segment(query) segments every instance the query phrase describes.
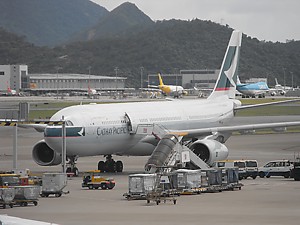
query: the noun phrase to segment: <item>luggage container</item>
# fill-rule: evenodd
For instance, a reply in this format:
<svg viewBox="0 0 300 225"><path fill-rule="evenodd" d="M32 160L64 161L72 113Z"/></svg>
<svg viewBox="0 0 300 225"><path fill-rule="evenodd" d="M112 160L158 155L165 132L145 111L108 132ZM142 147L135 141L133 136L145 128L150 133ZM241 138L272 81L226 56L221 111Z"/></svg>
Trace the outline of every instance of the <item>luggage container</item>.
<svg viewBox="0 0 300 225"><path fill-rule="evenodd" d="M222 191L222 170L220 169L216 169L212 168L210 169L206 169L201 171L201 175L204 177L201 180L201 185L202 187L206 187L206 192L215 192Z"/></svg>
<svg viewBox="0 0 300 225"><path fill-rule="evenodd" d="M152 191L154 190L155 184L157 177L157 175L155 174L131 174L133 175L129 175L129 191L128 193L124 193L123 196L129 200L134 199L146 199L147 194Z"/></svg>
<svg viewBox="0 0 300 225"><path fill-rule="evenodd" d="M13 201L15 196L15 189L13 188L0 188L0 205L1 203L4 209L5 209L8 204L12 209L13 205Z"/></svg>
<svg viewBox="0 0 300 225"><path fill-rule="evenodd" d="M54 197L61 197L62 194L66 194L70 192L63 192L63 187L64 189L67 185L67 174L65 173L44 173L42 177L42 186L41 197L47 197L52 194L56 196Z"/></svg>
<svg viewBox="0 0 300 225"><path fill-rule="evenodd" d="M38 199L40 192L40 186L16 186L14 187L15 191L14 203L22 206L26 206L29 204L27 203L32 203L36 206L38 203Z"/></svg>
<svg viewBox="0 0 300 225"><path fill-rule="evenodd" d="M173 187L183 194L187 194L200 193L201 183L201 170L192 170L184 169L181 169L174 171L172 175L172 181Z"/></svg>

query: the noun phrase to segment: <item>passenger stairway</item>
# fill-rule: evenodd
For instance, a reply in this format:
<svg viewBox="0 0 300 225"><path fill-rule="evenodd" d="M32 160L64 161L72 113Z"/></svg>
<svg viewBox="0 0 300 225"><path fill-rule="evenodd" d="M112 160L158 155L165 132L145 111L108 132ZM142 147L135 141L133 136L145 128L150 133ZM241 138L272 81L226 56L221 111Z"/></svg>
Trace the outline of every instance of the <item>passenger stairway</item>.
<svg viewBox="0 0 300 225"><path fill-rule="evenodd" d="M147 162L145 166L145 171L149 173L155 173L158 168L167 168L170 170L175 167L184 167L186 163L191 163L195 168L206 169L210 167L187 147L181 144L182 136L178 136L174 134L169 133L169 131L161 126L154 124L151 130L152 135L153 135L160 140ZM149 130L149 125L147 127Z"/></svg>

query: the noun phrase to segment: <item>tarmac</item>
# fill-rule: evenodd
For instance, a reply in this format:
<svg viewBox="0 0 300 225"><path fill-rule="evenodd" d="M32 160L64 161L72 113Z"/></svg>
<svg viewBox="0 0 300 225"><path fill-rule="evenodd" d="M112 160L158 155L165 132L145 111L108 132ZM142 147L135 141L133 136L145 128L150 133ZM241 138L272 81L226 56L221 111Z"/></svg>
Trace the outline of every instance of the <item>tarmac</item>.
<svg viewBox="0 0 300 225"><path fill-rule="evenodd" d="M200 195L184 196L178 197L176 206L170 202L162 203L158 206L154 203L147 204L146 200L136 200L128 201L122 195L128 191L128 174L142 173L147 157L113 157L117 160L121 159L124 164L124 172L120 174L104 174L109 177L113 177L116 181L116 187L111 190L90 190L81 188L82 177L69 178L68 185L65 190L71 192L59 198L53 197L39 199L38 206L29 205L25 207L16 206L12 208L1 209L0 213L23 218L55 223L64 225L101 224L120 224L124 225L157 224L167 225L196 224L242 224L247 225L262 224L294 224L300 221L300 183L290 178L286 179L282 177L261 178L242 180L244 187L239 191L229 191L218 193L205 193ZM257 159L260 166L268 161L278 159L293 159L300 151L299 132L289 134L249 135L234 135L225 143L230 150L229 158L236 159ZM18 129L18 168L28 168L34 173L51 172L61 172L61 166L43 167L36 165L31 158L31 152L33 144L42 138L42 134L30 129ZM0 170L8 170L12 168L12 151L13 127L1 127L0 132ZM77 167L82 171L94 169L102 156L93 157L79 158Z"/></svg>

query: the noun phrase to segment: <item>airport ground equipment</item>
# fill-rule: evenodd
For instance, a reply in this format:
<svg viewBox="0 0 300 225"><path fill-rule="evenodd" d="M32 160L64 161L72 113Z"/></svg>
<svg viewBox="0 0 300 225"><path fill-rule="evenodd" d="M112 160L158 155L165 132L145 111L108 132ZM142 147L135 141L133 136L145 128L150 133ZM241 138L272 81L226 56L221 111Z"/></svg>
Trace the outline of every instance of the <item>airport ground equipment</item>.
<svg viewBox="0 0 300 225"><path fill-rule="evenodd" d="M259 175L261 178L266 177L268 178L272 176L282 176L285 178L289 178L291 175L291 171L293 167L293 164L288 160L275 160L267 163L262 167L259 167L258 170Z"/></svg>
<svg viewBox="0 0 300 225"><path fill-rule="evenodd" d="M85 173L83 177L82 188L87 187L90 189L96 189L100 188L104 190L107 189L113 189L115 186L115 180L112 178L107 178L103 176L102 175L100 170L93 170Z"/></svg>
<svg viewBox="0 0 300 225"><path fill-rule="evenodd" d="M228 159L224 160L221 160L216 162L215 164L215 168L221 168L219 169L228 168L234 168L234 167L238 168L238 175L240 180L247 178L246 167L246 161L244 160L237 160Z"/></svg>
<svg viewBox="0 0 300 225"><path fill-rule="evenodd" d="M201 170L200 170L179 169L172 172L172 179L171 179L173 187L181 194L200 194L202 190L201 187Z"/></svg>
<svg viewBox="0 0 300 225"><path fill-rule="evenodd" d="M138 199L146 199L146 197L149 192L153 191L157 177L157 174L131 174L133 175L129 175L129 182L128 187L129 185L129 189L128 193L124 193L123 195L127 200Z"/></svg>
<svg viewBox="0 0 300 225"><path fill-rule="evenodd" d="M25 206L29 205L28 204L28 203L32 203L36 206L38 203L38 199L40 192L40 186L39 186L33 185L35 186L16 186L14 187L15 191L15 195L14 202L16 205Z"/></svg>
<svg viewBox="0 0 300 225"><path fill-rule="evenodd" d="M300 181L300 161L296 161L298 162L294 162L293 165L294 166L292 170L292 174L295 181Z"/></svg>
<svg viewBox="0 0 300 225"><path fill-rule="evenodd" d="M3 187L5 188L0 188L0 206L2 203L2 207L5 209L8 204L11 208L12 208L14 204L13 199L14 201L15 193L15 189L11 187L12 188L8 187Z"/></svg>
<svg viewBox="0 0 300 225"><path fill-rule="evenodd" d="M245 164L246 168L245 166L246 173L245 178L252 177L250 178L256 179L256 178L258 175L258 165L257 160L245 160Z"/></svg>
<svg viewBox="0 0 300 225"><path fill-rule="evenodd" d="M20 185L20 176L16 174L12 173L1 173L0 176L0 188L5 187L17 186Z"/></svg>
<svg viewBox="0 0 300 225"><path fill-rule="evenodd" d="M146 198L146 200L148 204L152 201L156 203L156 205L158 205L163 202L164 204L168 201L170 201L174 203L172 204L177 204L177 200L176 196L181 195L177 191L173 186L172 178L171 173L168 172L170 168L166 167L160 167L158 172L156 173L157 175L154 186L153 190L147 193Z"/></svg>
<svg viewBox="0 0 300 225"><path fill-rule="evenodd" d="M67 174L65 173L44 173L42 176L42 184L41 197L47 197L50 195L55 195L55 197L61 197L62 194L66 194L70 192L64 192L63 190L67 185Z"/></svg>

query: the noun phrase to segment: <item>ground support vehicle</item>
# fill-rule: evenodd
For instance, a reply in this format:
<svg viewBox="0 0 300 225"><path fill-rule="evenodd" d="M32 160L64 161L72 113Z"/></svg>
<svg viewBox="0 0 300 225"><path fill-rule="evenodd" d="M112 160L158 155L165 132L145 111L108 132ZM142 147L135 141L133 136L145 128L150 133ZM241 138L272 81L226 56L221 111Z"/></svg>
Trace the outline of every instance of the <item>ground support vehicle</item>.
<svg viewBox="0 0 300 225"><path fill-rule="evenodd" d="M261 178L266 177L268 178L272 176L282 176L285 178L289 178L291 175L291 171L293 167L292 163L288 160L275 160L269 162L262 167L261 166L258 170L258 173Z"/></svg>
<svg viewBox="0 0 300 225"><path fill-rule="evenodd" d="M87 187L90 189L98 189L100 188L104 190L107 189L113 189L115 186L115 181L113 178L109 178L103 177L100 173L102 172L99 170L92 170L94 171L89 171L84 174L83 178L82 187Z"/></svg>
<svg viewBox="0 0 300 225"><path fill-rule="evenodd" d="M245 160L246 168L245 166L246 173L245 178L248 179L246 178L251 177L255 180L258 175L258 164L256 160Z"/></svg>
<svg viewBox="0 0 300 225"><path fill-rule="evenodd" d="M300 181L300 162L298 161L299 162L294 162L293 165L294 166L292 170L292 174L295 181Z"/></svg>
<svg viewBox="0 0 300 225"><path fill-rule="evenodd" d="M63 190L67 185L67 174L65 173L44 173L42 176L42 188L40 196L43 197L47 197L50 195L55 195L55 197L61 197L63 193L64 194L68 194L70 192L64 192Z"/></svg>
<svg viewBox="0 0 300 225"><path fill-rule="evenodd" d="M29 202L30 203L34 204L36 206L38 203L38 199L40 192L40 186L16 186L14 187L15 191L14 204L22 206L27 206Z"/></svg>
<svg viewBox="0 0 300 225"><path fill-rule="evenodd" d="M0 188L0 206L1 204L4 209L5 209L8 204L11 208L13 208L14 202L13 202L15 195L15 190L16 189L7 187L5 188Z"/></svg>

